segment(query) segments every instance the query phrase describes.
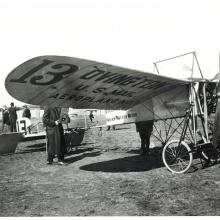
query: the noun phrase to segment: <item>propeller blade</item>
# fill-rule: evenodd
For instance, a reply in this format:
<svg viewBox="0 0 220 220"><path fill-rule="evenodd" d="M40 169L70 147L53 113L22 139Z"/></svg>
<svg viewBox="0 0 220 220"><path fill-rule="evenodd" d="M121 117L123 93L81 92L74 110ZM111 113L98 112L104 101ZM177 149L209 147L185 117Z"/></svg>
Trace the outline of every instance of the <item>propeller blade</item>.
<svg viewBox="0 0 220 220"><path fill-rule="evenodd" d="M217 103L215 117L214 125L213 138L213 144L216 148L220 146L220 84L218 85L217 94ZM219 73L220 73L220 52L219 54ZM220 74L219 74L215 75L217 76L218 75L218 81L220 77Z"/></svg>

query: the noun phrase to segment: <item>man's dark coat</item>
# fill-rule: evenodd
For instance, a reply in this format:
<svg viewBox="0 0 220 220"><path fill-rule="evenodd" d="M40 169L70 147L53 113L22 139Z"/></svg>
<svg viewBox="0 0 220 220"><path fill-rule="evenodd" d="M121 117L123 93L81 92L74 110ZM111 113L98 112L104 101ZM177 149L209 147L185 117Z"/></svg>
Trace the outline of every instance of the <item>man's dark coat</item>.
<svg viewBox="0 0 220 220"><path fill-rule="evenodd" d="M47 152L50 154L64 155L66 148L63 128L61 123L60 122L57 126L55 122L55 121L60 120L60 118L61 108L47 108L44 113L43 118L43 122L46 127L47 137L48 142L47 143Z"/></svg>
<svg viewBox="0 0 220 220"><path fill-rule="evenodd" d="M24 108L23 115L21 116L26 117L30 119L31 118L31 114L30 109L26 108L25 110Z"/></svg>

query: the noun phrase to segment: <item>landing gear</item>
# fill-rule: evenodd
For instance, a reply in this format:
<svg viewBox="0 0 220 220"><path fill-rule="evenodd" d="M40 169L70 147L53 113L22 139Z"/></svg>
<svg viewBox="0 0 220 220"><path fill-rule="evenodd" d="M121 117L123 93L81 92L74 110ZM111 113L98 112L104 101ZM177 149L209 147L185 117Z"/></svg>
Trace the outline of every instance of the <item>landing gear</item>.
<svg viewBox="0 0 220 220"><path fill-rule="evenodd" d="M201 91L203 92L200 98L193 84L191 86L191 101L190 106L186 114L184 119L184 123L181 134L179 140L169 141L165 146L163 150L162 155L163 161L168 170L169 170L173 173L183 173L189 170L193 159L193 155L197 157L198 156L205 161L205 165L211 165L218 161L219 157L218 149L214 147L211 141L212 131L209 127L209 123L208 118L209 114L214 111L214 102L212 99L209 103L208 97L209 99L211 96L207 89L206 84L203 83ZM191 136L192 141L186 137ZM186 144L190 142L190 146ZM212 103L209 105L207 104Z"/></svg>
<svg viewBox="0 0 220 220"><path fill-rule="evenodd" d="M206 143L202 146L201 147L201 155L203 159L204 159L207 164L214 165L218 160L219 162L219 154L220 156L218 149L215 148L212 143Z"/></svg>
<svg viewBox="0 0 220 220"><path fill-rule="evenodd" d="M187 143L186 143L183 141L180 142L179 140L173 140L169 142L168 142L163 149L162 156L163 161L168 170L169 170L173 173L183 173L187 171L190 167L192 163L193 159L193 156L190 148Z"/></svg>

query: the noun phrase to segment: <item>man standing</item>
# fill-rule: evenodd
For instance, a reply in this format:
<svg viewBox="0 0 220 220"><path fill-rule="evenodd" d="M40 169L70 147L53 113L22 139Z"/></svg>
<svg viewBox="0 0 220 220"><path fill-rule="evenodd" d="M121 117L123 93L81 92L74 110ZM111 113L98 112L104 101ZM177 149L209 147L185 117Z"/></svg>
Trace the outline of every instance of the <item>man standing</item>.
<svg viewBox="0 0 220 220"><path fill-rule="evenodd" d="M142 150L141 154L143 155L145 155L149 154L150 141L150 137L153 130L153 126L154 122L153 120L148 120L150 121L143 121L134 123L136 124L136 131L139 132L139 135L141 139L141 152Z"/></svg>
<svg viewBox="0 0 220 220"><path fill-rule="evenodd" d="M15 132L17 131L16 126L17 115L17 111L16 106L15 108L13 101L10 105L10 108L8 110L9 113L10 127L11 132Z"/></svg>
<svg viewBox="0 0 220 220"><path fill-rule="evenodd" d="M66 145L65 143L63 127L62 128L61 120L60 115L61 117L61 108L46 108L44 112L43 118L43 122L46 127L47 139L47 154L48 152L47 164L52 164L54 158L56 154L58 158L58 164L60 165L64 165L64 154L66 149Z"/></svg>
<svg viewBox="0 0 220 220"><path fill-rule="evenodd" d="M26 104L24 107L26 109L24 109L22 117L27 117L29 120L31 118L31 114L30 110Z"/></svg>
<svg viewBox="0 0 220 220"><path fill-rule="evenodd" d="M93 116L93 111L90 111L89 117L91 122L92 123L93 123L94 115Z"/></svg>
<svg viewBox="0 0 220 220"><path fill-rule="evenodd" d="M6 130L7 133L9 130L10 121L9 118L9 114L8 109L6 105L4 105L2 111L2 132L4 132Z"/></svg>

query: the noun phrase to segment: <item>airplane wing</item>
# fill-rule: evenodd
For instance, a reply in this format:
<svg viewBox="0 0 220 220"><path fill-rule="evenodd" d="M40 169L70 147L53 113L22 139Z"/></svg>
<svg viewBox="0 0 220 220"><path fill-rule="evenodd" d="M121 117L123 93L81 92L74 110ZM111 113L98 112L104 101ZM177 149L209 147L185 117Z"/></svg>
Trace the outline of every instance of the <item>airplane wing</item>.
<svg viewBox="0 0 220 220"><path fill-rule="evenodd" d="M68 107L82 109L121 109L125 110L131 108L136 105L153 97L176 88L183 87L187 89L188 81L180 80L154 74L119 67L107 64L76 58L61 56L40 56L27 61L14 69L7 77L5 81L5 86L9 94L16 99L23 102L35 105L57 107Z"/></svg>

